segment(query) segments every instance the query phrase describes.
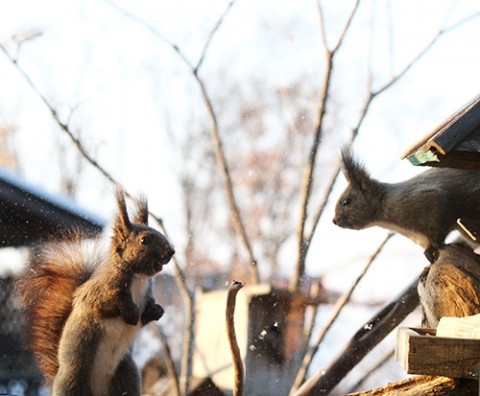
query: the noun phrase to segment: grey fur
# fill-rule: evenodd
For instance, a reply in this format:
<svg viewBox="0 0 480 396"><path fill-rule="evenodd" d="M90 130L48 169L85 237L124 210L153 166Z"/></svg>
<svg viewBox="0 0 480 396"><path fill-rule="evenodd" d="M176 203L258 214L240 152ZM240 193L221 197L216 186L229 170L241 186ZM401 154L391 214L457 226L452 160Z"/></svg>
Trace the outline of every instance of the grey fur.
<svg viewBox="0 0 480 396"><path fill-rule="evenodd" d="M365 168L358 161L354 160L349 152L345 150L342 152L344 173L349 184L337 202L333 222L340 227L354 229L362 229L373 226L379 226L403 234L422 246L427 257L432 261L435 253L444 243L449 233L458 228L457 218L480 218L480 171L443 168L433 168L407 180L396 183L385 183L371 178Z"/></svg>

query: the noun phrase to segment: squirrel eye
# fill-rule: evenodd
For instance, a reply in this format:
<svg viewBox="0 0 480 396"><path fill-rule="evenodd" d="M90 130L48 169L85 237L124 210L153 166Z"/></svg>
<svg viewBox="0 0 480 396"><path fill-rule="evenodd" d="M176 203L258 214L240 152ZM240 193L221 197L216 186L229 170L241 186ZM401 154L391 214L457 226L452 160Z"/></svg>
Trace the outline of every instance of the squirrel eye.
<svg viewBox="0 0 480 396"><path fill-rule="evenodd" d="M152 238L148 236L143 236L145 237L142 237L140 241L143 245L147 245L151 243L152 239Z"/></svg>
<svg viewBox="0 0 480 396"><path fill-rule="evenodd" d="M345 198L342 202L342 206L347 206L351 203L351 199L352 198L349 197Z"/></svg>

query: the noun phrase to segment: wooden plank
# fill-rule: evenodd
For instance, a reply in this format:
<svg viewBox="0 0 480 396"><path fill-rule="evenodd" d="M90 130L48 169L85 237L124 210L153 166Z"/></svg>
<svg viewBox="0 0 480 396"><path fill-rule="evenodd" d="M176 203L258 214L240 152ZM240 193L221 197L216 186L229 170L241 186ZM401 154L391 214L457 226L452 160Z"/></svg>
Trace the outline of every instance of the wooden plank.
<svg viewBox="0 0 480 396"><path fill-rule="evenodd" d="M442 317L440 320L436 330L436 335L439 337L455 338L464 339L473 339L480 340L480 314L463 317Z"/></svg>
<svg viewBox="0 0 480 396"><path fill-rule="evenodd" d="M458 223L461 229L471 240L476 241L478 240L478 236L480 233L480 220L478 219L467 219L461 218L463 219L457 219L457 225Z"/></svg>
<svg viewBox="0 0 480 396"><path fill-rule="evenodd" d="M422 154L420 153L424 153L429 150L423 150L423 146L438 132L438 127L433 130L427 133L412 145L407 148L401 155L401 159L404 159L418 152L417 156Z"/></svg>
<svg viewBox="0 0 480 396"><path fill-rule="evenodd" d="M396 359L406 371L407 374L416 374L442 376L454 378L478 378L478 370L480 363L480 340L464 339L440 337L434 336L436 330L428 329L407 328L403 327L398 330L397 337Z"/></svg>

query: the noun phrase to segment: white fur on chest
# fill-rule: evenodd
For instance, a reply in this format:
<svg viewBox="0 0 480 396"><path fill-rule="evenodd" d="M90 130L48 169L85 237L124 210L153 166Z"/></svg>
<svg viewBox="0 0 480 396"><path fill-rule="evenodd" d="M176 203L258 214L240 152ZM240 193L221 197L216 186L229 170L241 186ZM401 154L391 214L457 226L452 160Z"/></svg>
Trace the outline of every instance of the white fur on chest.
<svg viewBox="0 0 480 396"><path fill-rule="evenodd" d="M102 319L102 336L98 346L91 378L91 386L95 396L100 396L107 395L109 382L119 363L128 351L136 335L141 327L141 318L135 326L127 324L121 317ZM131 291L132 299L142 313L145 306L145 297L149 284L149 278L144 276L136 276L132 282Z"/></svg>
<svg viewBox="0 0 480 396"><path fill-rule="evenodd" d="M430 242L427 237L423 234L406 229L395 225L390 223L377 222L373 224L373 225L388 229L395 232L405 236L410 239L417 244L421 246L425 249L429 248Z"/></svg>

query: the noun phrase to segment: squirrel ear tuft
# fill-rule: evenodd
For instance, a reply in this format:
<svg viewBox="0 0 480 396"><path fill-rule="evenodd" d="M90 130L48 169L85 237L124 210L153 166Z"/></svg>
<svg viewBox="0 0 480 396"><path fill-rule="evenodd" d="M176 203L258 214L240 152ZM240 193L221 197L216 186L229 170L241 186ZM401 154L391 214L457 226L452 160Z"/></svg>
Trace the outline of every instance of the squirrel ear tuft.
<svg viewBox="0 0 480 396"><path fill-rule="evenodd" d="M344 148L341 153L342 157L343 167L343 171L346 178L352 185L358 188L363 189L370 185L372 181L369 175L364 166L354 159L349 148Z"/></svg>
<svg viewBox="0 0 480 396"><path fill-rule="evenodd" d="M115 220L114 227L114 231L115 235L124 235L130 231L131 227L131 223L129 219L125 199L124 191L119 187L116 192L117 203L118 207L118 213Z"/></svg>
<svg viewBox="0 0 480 396"><path fill-rule="evenodd" d="M136 213L134 219L134 223L137 224L148 225L148 219L149 215L148 210L148 203L147 199L145 195L140 195L142 196L139 196L136 202Z"/></svg>

